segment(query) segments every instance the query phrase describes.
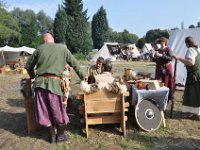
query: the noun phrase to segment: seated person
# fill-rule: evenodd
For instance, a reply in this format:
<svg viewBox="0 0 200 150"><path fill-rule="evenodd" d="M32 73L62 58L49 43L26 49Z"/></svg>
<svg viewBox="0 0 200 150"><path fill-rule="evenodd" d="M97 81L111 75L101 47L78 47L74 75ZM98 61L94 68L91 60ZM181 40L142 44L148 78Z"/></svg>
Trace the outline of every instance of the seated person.
<svg viewBox="0 0 200 150"><path fill-rule="evenodd" d="M125 93L127 90L127 88L125 84L124 84L122 80L121 80L118 82L116 82L116 80L113 75L112 70L112 65L110 61L106 61L104 65L103 64L104 72L101 74L93 76L89 76L87 81L82 81L80 85L80 86L81 91L88 93L92 93L102 89L106 89L111 92L116 93Z"/></svg>
<svg viewBox="0 0 200 150"><path fill-rule="evenodd" d="M104 63L104 58L103 57L99 57L96 62L96 64L90 67L88 71L88 76L94 76L102 73L103 72L103 68L102 67Z"/></svg>
<svg viewBox="0 0 200 150"><path fill-rule="evenodd" d="M103 83L109 83L110 84L114 82L115 78L113 76L112 69L112 65L110 61L106 61L105 65L104 63L103 66L103 70L104 70L102 74L96 75L94 76L95 78L96 83L102 82Z"/></svg>

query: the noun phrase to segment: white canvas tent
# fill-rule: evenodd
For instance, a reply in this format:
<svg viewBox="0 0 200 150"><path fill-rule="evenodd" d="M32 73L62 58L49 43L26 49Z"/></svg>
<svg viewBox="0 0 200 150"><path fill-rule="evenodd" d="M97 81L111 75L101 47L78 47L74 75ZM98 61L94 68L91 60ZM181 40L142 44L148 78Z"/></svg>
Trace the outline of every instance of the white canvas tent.
<svg viewBox="0 0 200 150"><path fill-rule="evenodd" d="M141 54L140 53L135 44L130 44L129 43L128 48L132 50L132 58L136 58L140 57Z"/></svg>
<svg viewBox="0 0 200 150"><path fill-rule="evenodd" d="M111 45L115 46L119 44L117 43L113 43L105 42L101 49L95 54L91 60L92 61L96 62L96 61L99 57L103 57L105 59L116 60L116 59L110 52L107 45Z"/></svg>
<svg viewBox="0 0 200 150"><path fill-rule="evenodd" d="M180 56L185 57L185 56L187 49L186 45L185 44L185 38L188 36L192 36L199 47L200 45L200 28L190 28L192 29L175 30L173 30L169 31L169 36L170 34L168 45L172 50L173 53ZM186 80L186 76L187 74L186 69L183 63L182 63L178 61L177 63L176 72L176 77L175 79L177 84L181 84L184 85ZM175 62L173 59L173 67Z"/></svg>
<svg viewBox="0 0 200 150"><path fill-rule="evenodd" d="M143 47L141 53L141 57L142 55L143 59L147 60L151 59L151 54L154 53L154 49L150 43L145 43Z"/></svg>
<svg viewBox="0 0 200 150"><path fill-rule="evenodd" d="M145 43L142 49L142 54L149 53L151 51L153 51L153 48L151 44L149 43Z"/></svg>
<svg viewBox="0 0 200 150"><path fill-rule="evenodd" d="M13 64L17 63L21 52L25 52L29 54L32 54L35 50L36 49L24 46L17 48L12 47L8 46L3 46L5 47L0 47L0 67L6 64Z"/></svg>

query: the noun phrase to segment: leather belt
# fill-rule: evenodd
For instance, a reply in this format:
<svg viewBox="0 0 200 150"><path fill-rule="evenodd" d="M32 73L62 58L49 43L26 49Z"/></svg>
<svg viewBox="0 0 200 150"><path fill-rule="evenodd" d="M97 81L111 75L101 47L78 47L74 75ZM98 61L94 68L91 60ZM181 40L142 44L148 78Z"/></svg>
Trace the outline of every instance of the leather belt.
<svg viewBox="0 0 200 150"><path fill-rule="evenodd" d="M43 75L38 75L40 76L48 78L57 79L57 80L61 80L61 89L63 90L63 94L64 94L69 90L67 84L66 86L66 82L61 78L63 77L55 75L49 74L41 74Z"/></svg>
<svg viewBox="0 0 200 150"><path fill-rule="evenodd" d="M43 75L38 75L43 77L50 78L60 80L62 80L62 77L56 75L48 74L41 74Z"/></svg>

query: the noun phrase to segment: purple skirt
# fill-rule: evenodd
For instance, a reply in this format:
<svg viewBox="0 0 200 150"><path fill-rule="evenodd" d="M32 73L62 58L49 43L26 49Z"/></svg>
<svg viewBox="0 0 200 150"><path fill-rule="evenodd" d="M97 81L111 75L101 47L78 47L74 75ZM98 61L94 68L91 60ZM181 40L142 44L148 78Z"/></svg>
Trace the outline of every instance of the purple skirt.
<svg viewBox="0 0 200 150"><path fill-rule="evenodd" d="M63 98L61 97L63 96L56 95L47 90L40 88L35 88L35 116L36 122L40 125L48 127L49 126L53 126L57 124L67 124L69 121L68 114L67 116L66 110L62 103Z"/></svg>

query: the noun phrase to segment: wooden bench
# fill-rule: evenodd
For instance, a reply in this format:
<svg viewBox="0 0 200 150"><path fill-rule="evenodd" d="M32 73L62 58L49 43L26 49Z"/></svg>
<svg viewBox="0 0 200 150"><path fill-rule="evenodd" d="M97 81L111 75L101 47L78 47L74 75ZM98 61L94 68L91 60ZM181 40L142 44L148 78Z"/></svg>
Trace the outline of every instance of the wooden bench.
<svg viewBox="0 0 200 150"><path fill-rule="evenodd" d="M125 112L128 111L129 103L125 101L125 96L128 96L128 92L125 94L120 94L112 93L105 89L92 93L88 94L87 93L83 93L79 94L78 99L82 99L84 101L83 105L79 107L79 112L84 115L84 121L81 119L85 124L86 132L86 136L88 139L88 125L109 124L121 123L121 127L124 137L126 134L126 126L127 116L125 116Z"/></svg>

